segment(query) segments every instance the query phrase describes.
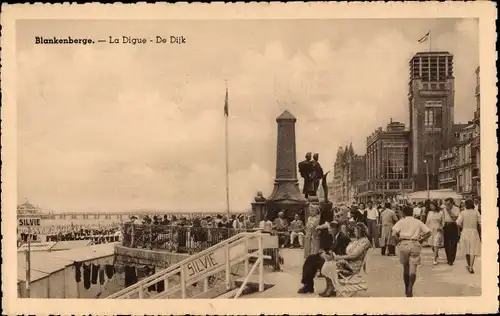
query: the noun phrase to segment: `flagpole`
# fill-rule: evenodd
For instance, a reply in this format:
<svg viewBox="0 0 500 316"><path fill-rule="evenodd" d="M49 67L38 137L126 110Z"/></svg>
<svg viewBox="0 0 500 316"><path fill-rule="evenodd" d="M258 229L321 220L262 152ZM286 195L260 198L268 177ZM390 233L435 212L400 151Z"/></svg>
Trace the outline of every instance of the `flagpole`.
<svg viewBox="0 0 500 316"><path fill-rule="evenodd" d="M429 52L433 51L432 50L432 44L431 31L429 31Z"/></svg>
<svg viewBox="0 0 500 316"><path fill-rule="evenodd" d="M230 216L230 211L229 190L229 152L228 131L228 112L225 116L225 149L226 171L226 208L228 220L229 220ZM228 93L227 80L225 81L226 85L226 101L225 99L226 105L224 106L228 106Z"/></svg>

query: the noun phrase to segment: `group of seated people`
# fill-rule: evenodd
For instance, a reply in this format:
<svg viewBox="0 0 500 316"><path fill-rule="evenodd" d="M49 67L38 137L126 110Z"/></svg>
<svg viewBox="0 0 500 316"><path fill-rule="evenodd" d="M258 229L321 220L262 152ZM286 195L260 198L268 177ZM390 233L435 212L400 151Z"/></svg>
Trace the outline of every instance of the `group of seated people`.
<svg viewBox="0 0 500 316"><path fill-rule="evenodd" d="M359 273L363 267L364 263L364 259L371 246L368 236L368 230L366 224L359 222L354 225L355 238L353 242L345 233L340 230L340 225L336 220L329 223L328 230L332 237L332 241L330 247L321 249L319 253L309 255L304 262L301 282L303 286L297 292L302 294L309 293L314 293L314 279L319 271L326 280L326 288L324 292L320 293L320 296L325 297L336 296L336 287L339 283L338 276L339 273L346 277Z"/></svg>
<svg viewBox="0 0 500 316"><path fill-rule="evenodd" d="M277 217L272 223L268 217L260 222L259 229L263 231L272 232L276 233L278 236L278 240L280 248L289 247L295 247L296 245L295 241L298 241L298 245L303 248L303 242L305 231L304 223L300 218L300 214L295 214L293 219L288 225L288 221L285 217L284 212L279 212Z"/></svg>

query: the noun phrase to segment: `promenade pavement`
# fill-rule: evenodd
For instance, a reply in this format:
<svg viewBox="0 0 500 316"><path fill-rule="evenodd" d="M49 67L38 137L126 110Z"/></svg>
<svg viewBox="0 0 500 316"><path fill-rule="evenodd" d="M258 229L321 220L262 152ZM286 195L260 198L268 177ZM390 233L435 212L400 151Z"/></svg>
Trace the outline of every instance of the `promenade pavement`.
<svg viewBox="0 0 500 316"><path fill-rule="evenodd" d="M440 258L437 265L433 265L433 255L430 248L423 248L422 263L419 267L417 280L414 289L414 296L425 297L481 296L481 257L476 258L475 267L475 274L470 274L466 269L466 263L464 258L459 257L453 266L447 265L445 257L444 249L440 249ZM302 249L280 249L283 259L282 272L266 272L264 280L268 284L274 284L273 287L261 293L254 293L241 298L295 298L318 297L317 293L322 292L326 286L323 278L315 278L315 294L297 294L300 285L302 264L304 260ZM367 265L367 273L363 274L368 286L368 291L356 293L356 297L404 297L404 285L402 279L402 267L399 262L399 256L392 257L382 256L379 249L371 249L368 254Z"/></svg>

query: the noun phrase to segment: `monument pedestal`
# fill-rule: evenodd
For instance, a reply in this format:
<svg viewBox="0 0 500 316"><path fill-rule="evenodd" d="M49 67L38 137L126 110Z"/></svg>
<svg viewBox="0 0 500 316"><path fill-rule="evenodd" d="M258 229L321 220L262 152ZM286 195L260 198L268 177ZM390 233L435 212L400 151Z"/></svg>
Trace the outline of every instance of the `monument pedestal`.
<svg viewBox="0 0 500 316"><path fill-rule="evenodd" d="M296 149L295 136L295 127L296 119L289 111L285 110L276 120L277 124L277 141L276 164L276 174L273 191L266 201L266 207L270 220L276 218L279 212L284 212L285 217L291 220L295 214L299 213L303 219L306 214L307 202L300 191L298 183L297 174Z"/></svg>

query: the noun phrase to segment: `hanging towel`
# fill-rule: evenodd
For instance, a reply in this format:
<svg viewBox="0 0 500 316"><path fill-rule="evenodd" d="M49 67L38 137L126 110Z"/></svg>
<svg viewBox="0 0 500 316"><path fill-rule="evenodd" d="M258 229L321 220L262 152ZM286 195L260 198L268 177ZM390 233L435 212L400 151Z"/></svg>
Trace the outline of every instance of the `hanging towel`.
<svg viewBox="0 0 500 316"><path fill-rule="evenodd" d="M90 287L91 286L90 281L91 268L90 265L84 264L83 265L83 276L84 288L88 290Z"/></svg>
<svg viewBox="0 0 500 316"><path fill-rule="evenodd" d="M149 276L153 275L154 273L155 275L155 266L148 266L147 269L148 269L147 274ZM148 290L149 292L156 291L156 284L155 284L148 286Z"/></svg>
<svg viewBox="0 0 500 316"><path fill-rule="evenodd" d="M140 279L144 278L147 274L148 268L144 265L139 265L141 266L137 266L136 271L137 269L136 275L137 273L137 278Z"/></svg>
<svg viewBox="0 0 500 316"><path fill-rule="evenodd" d="M123 264L119 263L117 263L114 269L115 273L121 274L125 272L125 266Z"/></svg>
<svg viewBox="0 0 500 316"><path fill-rule="evenodd" d="M114 270L115 270L113 265L109 265L109 264L105 266L105 270L107 278L110 279L112 278L115 272Z"/></svg>
<svg viewBox="0 0 500 316"><path fill-rule="evenodd" d="M165 282L163 281L159 281L161 282L156 283L156 289L158 293L163 292L165 289Z"/></svg>
<svg viewBox="0 0 500 316"><path fill-rule="evenodd" d="M99 265L92 264L91 282L93 284L97 284L98 275L99 269Z"/></svg>
<svg viewBox="0 0 500 316"><path fill-rule="evenodd" d="M136 283L137 281L136 270L134 266L126 266L125 269L125 287L127 287Z"/></svg>
<svg viewBox="0 0 500 316"><path fill-rule="evenodd" d="M81 269L82 263L80 262L74 262L75 272L75 280L77 283L81 282Z"/></svg>
<svg viewBox="0 0 500 316"><path fill-rule="evenodd" d="M102 286L105 282L105 274L104 267L102 266L100 266L99 271L99 282Z"/></svg>

